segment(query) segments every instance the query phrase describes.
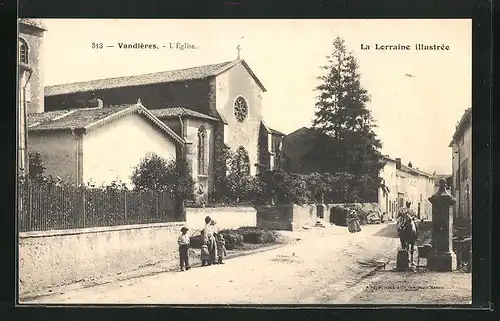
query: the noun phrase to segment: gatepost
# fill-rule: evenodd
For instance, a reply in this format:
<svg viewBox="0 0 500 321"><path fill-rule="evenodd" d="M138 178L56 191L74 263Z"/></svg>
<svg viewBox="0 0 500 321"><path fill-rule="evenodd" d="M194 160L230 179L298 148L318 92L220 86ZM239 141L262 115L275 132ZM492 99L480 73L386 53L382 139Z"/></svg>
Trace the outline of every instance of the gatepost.
<svg viewBox="0 0 500 321"><path fill-rule="evenodd" d="M432 271L447 272L456 270L457 264L457 259L455 254L452 250L453 226L453 217L452 206L455 202L455 198L447 192L446 179L441 179L439 182L439 189L435 195L428 198L432 205L432 252L428 261L428 269Z"/></svg>

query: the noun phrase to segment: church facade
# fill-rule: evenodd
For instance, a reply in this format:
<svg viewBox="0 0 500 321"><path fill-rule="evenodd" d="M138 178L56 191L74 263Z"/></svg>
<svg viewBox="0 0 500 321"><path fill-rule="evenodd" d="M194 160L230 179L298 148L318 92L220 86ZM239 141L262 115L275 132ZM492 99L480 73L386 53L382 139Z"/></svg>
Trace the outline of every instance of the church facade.
<svg viewBox="0 0 500 321"><path fill-rule="evenodd" d="M79 108L94 108L96 104L113 105L121 105L135 102L139 100L156 116L186 141L185 156L191 164L193 176L198 185L198 190L202 190L206 198L214 185L214 170L219 155L225 146L234 151L242 151L248 156L249 170L252 175L256 175L259 169L270 167L273 154L277 144L267 144L275 139L280 133L263 125L262 108L262 97L266 89L244 60L239 59L232 61L183 69L126 77L113 78L45 87L45 111L50 111Z"/></svg>

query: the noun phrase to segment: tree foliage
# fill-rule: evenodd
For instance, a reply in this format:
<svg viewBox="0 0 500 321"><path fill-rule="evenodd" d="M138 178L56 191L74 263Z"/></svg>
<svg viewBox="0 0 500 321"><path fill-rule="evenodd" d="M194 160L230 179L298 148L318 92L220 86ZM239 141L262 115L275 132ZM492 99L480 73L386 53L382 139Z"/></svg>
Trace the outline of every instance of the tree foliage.
<svg viewBox="0 0 500 321"><path fill-rule="evenodd" d="M143 158L139 164L135 168L131 177L131 180L136 189L142 190L161 191L169 191L173 193L178 197L183 199L190 200L194 200L194 182L188 165L185 160L167 160L153 153L150 157Z"/></svg>
<svg viewBox="0 0 500 321"><path fill-rule="evenodd" d="M29 171L28 175L31 180L36 181L43 181L44 179L46 168L43 162L43 160L41 154L37 152L30 152L29 155Z"/></svg>
<svg viewBox="0 0 500 321"><path fill-rule="evenodd" d="M333 41L333 53L327 57L329 63L321 68L327 72L318 78L322 83L314 89L318 92L313 128L320 134L311 143L313 150L309 155L321 155L321 159L315 158L316 171L333 174L332 183L344 185L350 192L337 192L338 201L347 201L343 198L365 200L373 199L379 186L378 174L383 165L380 149L382 145L375 132L376 125L370 110L366 106L370 101L370 97L366 89L362 88L358 62L351 52L347 50L344 40L338 37Z"/></svg>

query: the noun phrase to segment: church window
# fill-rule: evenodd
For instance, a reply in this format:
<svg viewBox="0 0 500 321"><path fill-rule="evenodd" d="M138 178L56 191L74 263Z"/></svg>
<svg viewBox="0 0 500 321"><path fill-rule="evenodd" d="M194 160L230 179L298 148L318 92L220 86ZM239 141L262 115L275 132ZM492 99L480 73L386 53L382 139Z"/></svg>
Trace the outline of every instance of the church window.
<svg viewBox="0 0 500 321"><path fill-rule="evenodd" d="M243 122L246 118L248 114L248 105L246 101L243 97L239 96L236 100L234 104L234 114L238 122Z"/></svg>
<svg viewBox="0 0 500 321"><path fill-rule="evenodd" d="M198 174L201 175L206 175L205 165L206 161L205 162L206 156L205 157L206 138L206 131L204 127L205 126L201 126L198 131Z"/></svg>
<svg viewBox="0 0 500 321"><path fill-rule="evenodd" d="M29 50L27 42L23 39L20 38L19 41L19 46L20 62L26 64L30 63L29 62Z"/></svg>

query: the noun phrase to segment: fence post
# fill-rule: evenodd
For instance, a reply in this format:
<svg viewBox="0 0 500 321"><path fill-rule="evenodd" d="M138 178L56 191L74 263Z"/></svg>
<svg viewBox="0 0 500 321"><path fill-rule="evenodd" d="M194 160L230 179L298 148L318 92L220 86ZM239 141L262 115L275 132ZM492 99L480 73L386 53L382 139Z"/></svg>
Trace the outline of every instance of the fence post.
<svg viewBox="0 0 500 321"><path fill-rule="evenodd" d="M81 210L82 228L85 228L86 224L86 217L85 219L86 213L86 196L85 189L84 187L80 187L80 192L81 190L80 196L80 200L81 204L80 208Z"/></svg>
<svg viewBox="0 0 500 321"><path fill-rule="evenodd" d="M128 191L126 190L124 190L124 212L125 224L127 224L128 223L127 218L127 197Z"/></svg>

